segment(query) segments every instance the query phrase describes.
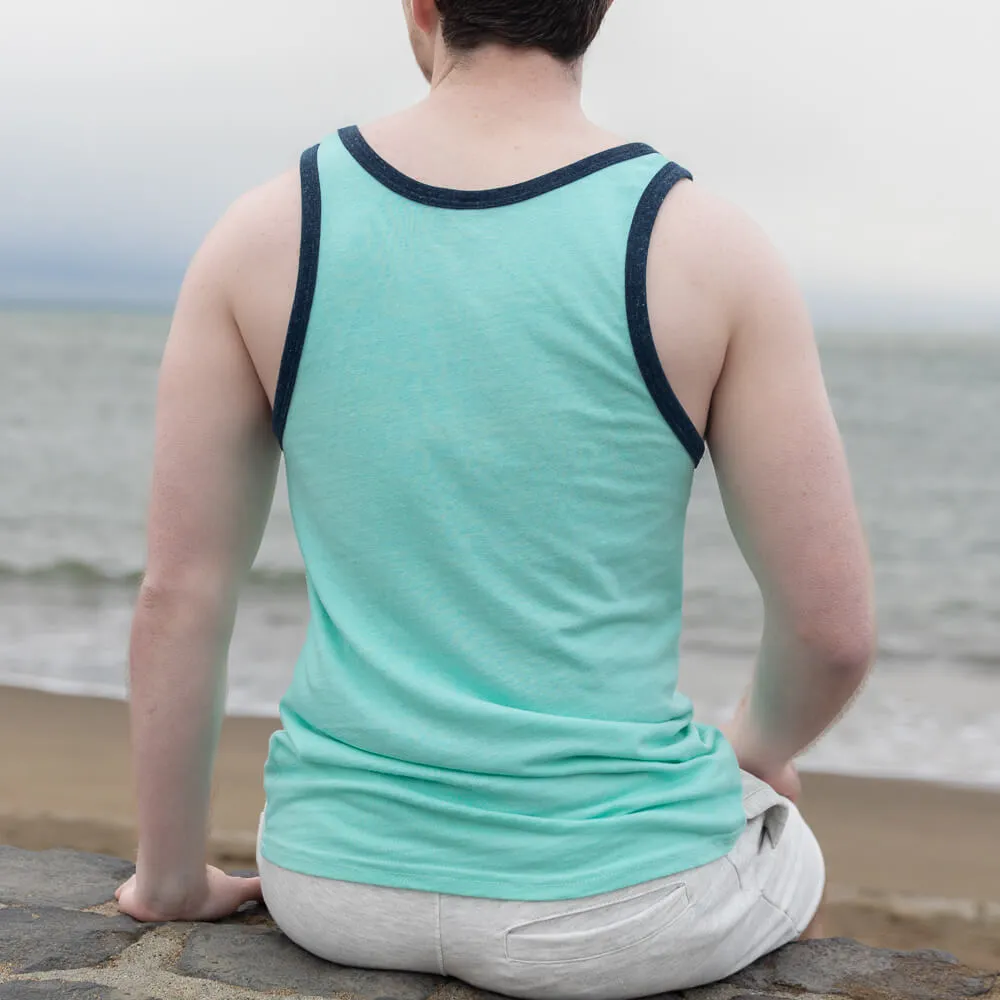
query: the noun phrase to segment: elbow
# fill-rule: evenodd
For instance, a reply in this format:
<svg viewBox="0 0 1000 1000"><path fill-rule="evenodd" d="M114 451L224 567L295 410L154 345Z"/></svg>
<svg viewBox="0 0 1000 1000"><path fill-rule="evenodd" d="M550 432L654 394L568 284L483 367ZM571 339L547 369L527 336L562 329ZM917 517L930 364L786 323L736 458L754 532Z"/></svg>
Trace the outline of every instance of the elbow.
<svg viewBox="0 0 1000 1000"><path fill-rule="evenodd" d="M822 565L820 571L800 580L797 586L784 586L763 592L766 623L775 630L770 633L779 648L784 646L794 659L804 660L838 686L860 686L875 662L878 648L878 631L876 605L872 575L853 566L849 572L834 572L835 565Z"/></svg>
<svg viewBox="0 0 1000 1000"><path fill-rule="evenodd" d="M151 577L147 574L140 585L136 601L136 610L138 614L154 617L158 617L188 605L196 603L196 598L190 587L184 586L177 583Z"/></svg>
<svg viewBox="0 0 1000 1000"><path fill-rule="evenodd" d="M844 616L811 617L800 621L795 631L797 644L807 652L812 662L822 665L830 676L834 676L847 686L859 686L871 670L877 656L878 640L876 619L872 610Z"/></svg>
<svg viewBox="0 0 1000 1000"><path fill-rule="evenodd" d="M876 658L878 645L877 623L873 595L867 587L836 588L825 587L801 591L793 596L783 594L784 599L765 600L766 629L778 648L784 647L794 659L808 662L839 686L859 686L870 671Z"/></svg>
<svg viewBox="0 0 1000 1000"><path fill-rule="evenodd" d="M140 586L136 602L136 616L154 619L195 616L220 612L228 603L228 590L221 582L203 574L154 575L147 573Z"/></svg>
<svg viewBox="0 0 1000 1000"><path fill-rule="evenodd" d="M180 584L173 585L147 580L141 585L136 599L130 634L130 657L134 669L137 662L153 661L166 650L186 649L193 650L215 649L228 642L235 620L235 601L228 601L217 591ZM185 653L182 658L202 659L202 652Z"/></svg>

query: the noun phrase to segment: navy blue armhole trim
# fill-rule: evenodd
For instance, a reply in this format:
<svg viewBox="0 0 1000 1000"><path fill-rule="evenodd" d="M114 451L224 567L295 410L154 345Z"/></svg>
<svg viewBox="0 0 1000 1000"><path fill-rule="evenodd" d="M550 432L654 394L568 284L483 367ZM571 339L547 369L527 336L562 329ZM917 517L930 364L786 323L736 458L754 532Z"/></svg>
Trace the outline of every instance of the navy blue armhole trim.
<svg viewBox="0 0 1000 1000"><path fill-rule="evenodd" d="M626 300L629 328L634 354L647 389L660 412L687 451L697 468L704 456L705 442L678 400L665 374L654 343L648 308L648 257L654 226L666 197L679 181L693 179L691 174L674 163L668 163L651 181L637 207L628 242L626 266Z"/></svg>
<svg viewBox="0 0 1000 1000"><path fill-rule="evenodd" d="M284 431L302 355L317 282L322 212L322 198L319 178L318 145L305 151L301 156L300 171L302 198L302 225L297 284L276 387L272 425L279 444L283 444Z"/></svg>
<svg viewBox="0 0 1000 1000"><path fill-rule="evenodd" d="M478 210L510 206L540 196L622 162L655 153L654 148L642 143L631 143L611 148L531 180L509 186L482 190L464 190L438 187L421 182L403 173L382 158L369 144L356 125L340 129L338 134L344 146L357 163L385 187L410 200L432 207L465 210Z"/></svg>

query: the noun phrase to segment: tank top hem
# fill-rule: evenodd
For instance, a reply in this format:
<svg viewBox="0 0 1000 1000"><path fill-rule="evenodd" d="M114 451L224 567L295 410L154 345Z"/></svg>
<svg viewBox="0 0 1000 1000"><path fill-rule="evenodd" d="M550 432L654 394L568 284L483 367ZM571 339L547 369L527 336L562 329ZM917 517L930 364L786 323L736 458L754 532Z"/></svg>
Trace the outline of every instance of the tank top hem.
<svg viewBox="0 0 1000 1000"><path fill-rule="evenodd" d="M271 864L306 876L384 887L487 899L526 901L548 901L583 898L616 891L685 872L716 862L727 855L734 847L743 829L724 836L700 838L686 850L669 850L647 854L640 863L602 864L600 871L585 876L568 879L540 880L522 873L515 878L469 872L433 870L421 872L380 865L369 860L335 858L297 846L277 843L264 828L259 853Z"/></svg>

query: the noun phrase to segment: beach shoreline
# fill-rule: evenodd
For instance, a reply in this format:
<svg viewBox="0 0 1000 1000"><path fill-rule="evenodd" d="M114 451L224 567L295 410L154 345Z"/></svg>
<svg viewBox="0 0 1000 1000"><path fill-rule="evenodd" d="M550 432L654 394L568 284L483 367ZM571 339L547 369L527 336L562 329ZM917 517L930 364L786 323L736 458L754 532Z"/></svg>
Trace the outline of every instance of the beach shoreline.
<svg viewBox="0 0 1000 1000"><path fill-rule="evenodd" d="M941 948L982 969L1000 969L1000 868L996 854L1000 839L1000 792L911 781L809 773L804 776L803 812L823 845L828 871L828 931L877 945L907 948ZM63 847L124 857L135 856L135 810L129 751L127 706L121 701L53 694L21 688L0 687L0 843L36 850ZM217 758L212 817L211 859L229 870L253 868L256 826L263 805L262 772L270 735L280 725L276 719L227 717Z"/></svg>

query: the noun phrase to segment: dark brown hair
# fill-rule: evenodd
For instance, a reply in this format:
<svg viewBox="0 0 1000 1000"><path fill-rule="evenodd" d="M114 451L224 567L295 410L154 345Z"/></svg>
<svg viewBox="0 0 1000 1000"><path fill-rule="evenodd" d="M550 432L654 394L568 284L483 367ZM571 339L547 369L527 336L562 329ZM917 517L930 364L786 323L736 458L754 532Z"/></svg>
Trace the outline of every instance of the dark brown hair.
<svg viewBox="0 0 1000 1000"><path fill-rule="evenodd" d="M611 0L436 0L442 23L445 43L452 49L461 52L470 51L485 43L494 42L517 48L539 48L566 62L572 62L583 56L594 40L609 9Z"/></svg>

